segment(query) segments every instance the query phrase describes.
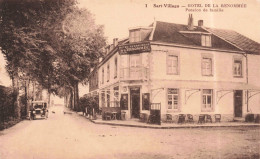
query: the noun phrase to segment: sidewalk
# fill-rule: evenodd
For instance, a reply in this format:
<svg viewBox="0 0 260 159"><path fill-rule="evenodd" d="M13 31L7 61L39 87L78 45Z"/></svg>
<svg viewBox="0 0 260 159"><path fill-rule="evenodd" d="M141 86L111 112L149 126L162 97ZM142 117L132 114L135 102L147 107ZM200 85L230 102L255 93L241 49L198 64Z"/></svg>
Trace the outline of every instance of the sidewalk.
<svg viewBox="0 0 260 159"><path fill-rule="evenodd" d="M181 124L173 123L161 123L161 125L149 124L144 122L140 122L138 119L124 120L102 120L101 117L98 117L98 119L94 120L88 118L82 115L82 113L76 113L79 115L88 119L92 122L96 124L110 125L117 126L135 127L144 128L164 129L168 129L187 128L203 128L222 127L260 127L260 123L256 123L238 122L229 122L211 123L207 123L199 124L195 122L193 123L185 123Z"/></svg>

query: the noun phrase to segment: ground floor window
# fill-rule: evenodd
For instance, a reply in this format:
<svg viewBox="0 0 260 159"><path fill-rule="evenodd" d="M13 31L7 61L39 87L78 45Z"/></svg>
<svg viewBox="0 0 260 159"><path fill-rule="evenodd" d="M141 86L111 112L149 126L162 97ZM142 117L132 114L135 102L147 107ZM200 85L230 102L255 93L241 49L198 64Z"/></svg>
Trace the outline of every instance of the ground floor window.
<svg viewBox="0 0 260 159"><path fill-rule="evenodd" d="M143 93L142 98L142 110L149 110L150 108L150 94L148 93Z"/></svg>
<svg viewBox="0 0 260 159"><path fill-rule="evenodd" d="M202 92L202 111L212 111L213 109L213 90L211 89L203 89Z"/></svg>
<svg viewBox="0 0 260 159"><path fill-rule="evenodd" d="M105 94L104 90L101 94L101 106L104 107L105 107Z"/></svg>
<svg viewBox="0 0 260 159"><path fill-rule="evenodd" d="M128 110L128 94L121 94L120 106L122 110Z"/></svg>
<svg viewBox="0 0 260 159"><path fill-rule="evenodd" d="M110 90L108 88L107 93L107 107L110 107Z"/></svg>
<svg viewBox="0 0 260 159"><path fill-rule="evenodd" d="M119 103L119 86L115 86L117 87L114 87L114 99L113 103L114 107L119 107L120 106Z"/></svg>
<svg viewBox="0 0 260 159"><path fill-rule="evenodd" d="M168 97L167 101L168 99L168 109L171 110L178 110L179 108L179 90L177 89L172 88L168 88L167 99Z"/></svg>

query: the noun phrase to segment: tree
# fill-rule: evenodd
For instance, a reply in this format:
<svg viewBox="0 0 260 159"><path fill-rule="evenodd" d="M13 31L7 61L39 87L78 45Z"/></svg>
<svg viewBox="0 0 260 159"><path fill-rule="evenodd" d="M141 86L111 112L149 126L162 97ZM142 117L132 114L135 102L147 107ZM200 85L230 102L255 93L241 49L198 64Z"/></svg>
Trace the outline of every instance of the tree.
<svg viewBox="0 0 260 159"><path fill-rule="evenodd" d="M19 93L19 73L34 80L41 84L44 88L48 89L49 94L52 90L51 87L55 81L54 73L51 72L54 70L52 63L55 55L56 43L54 43L53 32L62 31L61 23L66 15L71 11L75 3L75 0L40 0L36 1L32 0L2 0L0 3L0 47L7 61L7 70L13 82L13 90L15 94L17 94L14 104L16 117L20 119Z"/></svg>
<svg viewBox="0 0 260 159"><path fill-rule="evenodd" d="M59 67L62 74L67 76L64 78L69 85L70 85L73 90L74 98L75 109L79 111L78 103L79 99L78 90L78 86L79 82L86 82L87 77L90 72L90 68L94 67L97 62L99 56L103 56L103 48L105 45L105 40L103 30L103 26L99 25L96 25L94 20L92 14L85 9L80 9L76 8L75 10L66 16L62 26L63 28L63 37L61 43L63 50L64 51L58 52L59 60Z"/></svg>
<svg viewBox="0 0 260 159"><path fill-rule="evenodd" d="M71 103L75 103L75 108L78 109L78 82L87 82L87 77L90 71L90 68L94 66L97 58L103 54L102 49L105 44L105 39L103 33L103 26L96 25L93 16L87 10L81 9L75 6L76 2L75 0L2 0L0 3L0 47L7 61L7 68L9 75L13 81L13 90L18 95L14 103L17 117L20 118L19 109L19 79L30 79L40 84L43 88L48 90L49 95L52 93L58 94L60 86L67 89L73 100Z"/></svg>

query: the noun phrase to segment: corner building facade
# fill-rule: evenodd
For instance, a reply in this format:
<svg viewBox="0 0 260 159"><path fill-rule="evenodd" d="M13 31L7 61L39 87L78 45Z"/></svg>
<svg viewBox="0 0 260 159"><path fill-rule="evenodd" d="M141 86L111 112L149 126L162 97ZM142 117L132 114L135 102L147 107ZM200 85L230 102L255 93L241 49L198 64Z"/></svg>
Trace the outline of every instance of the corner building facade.
<svg viewBox="0 0 260 159"><path fill-rule="evenodd" d="M188 25L170 23L155 21L150 27L139 27L129 29L129 37L125 39L121 40L114 39L114 43L108 46L106 55L93 72L97 72L98 87L93 90L99 92L99 102L100 108L114 107L126 113L126 119L135 118L139 118L141 114L150 114L152 109L156 109L160 111L160 117L163 122L166 118L166 114L171 114L176 119L179 114L193 114L195 122L200 114L221 114L223 121L232 121L237 118L244 118L248 113L260 114L260 44L234 31L207 28L203 26L203 20L198 21L198 26L194 26L192 16L190 16Z"/></svg>

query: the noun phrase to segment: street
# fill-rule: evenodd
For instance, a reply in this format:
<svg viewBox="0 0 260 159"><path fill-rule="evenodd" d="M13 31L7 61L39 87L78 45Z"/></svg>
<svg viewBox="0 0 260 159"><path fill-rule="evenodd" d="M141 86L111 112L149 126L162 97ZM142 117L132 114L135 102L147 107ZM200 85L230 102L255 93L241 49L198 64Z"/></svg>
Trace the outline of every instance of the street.
<svg viewBox="0 0 260 159"><path fill-rule="evenodd" d="M0 132L0 159L88 159L155 159L188 158L225 158L229 159L246 158L260 158L260 132L259 128L240 127L238 128L206 128L184 129L154 129L100 125L94 124L84 117L80 116L75 113L71 114L63 114L64 106L51 107L48 119L36 120L31 121L25 120L11 128Z"/></svg>

